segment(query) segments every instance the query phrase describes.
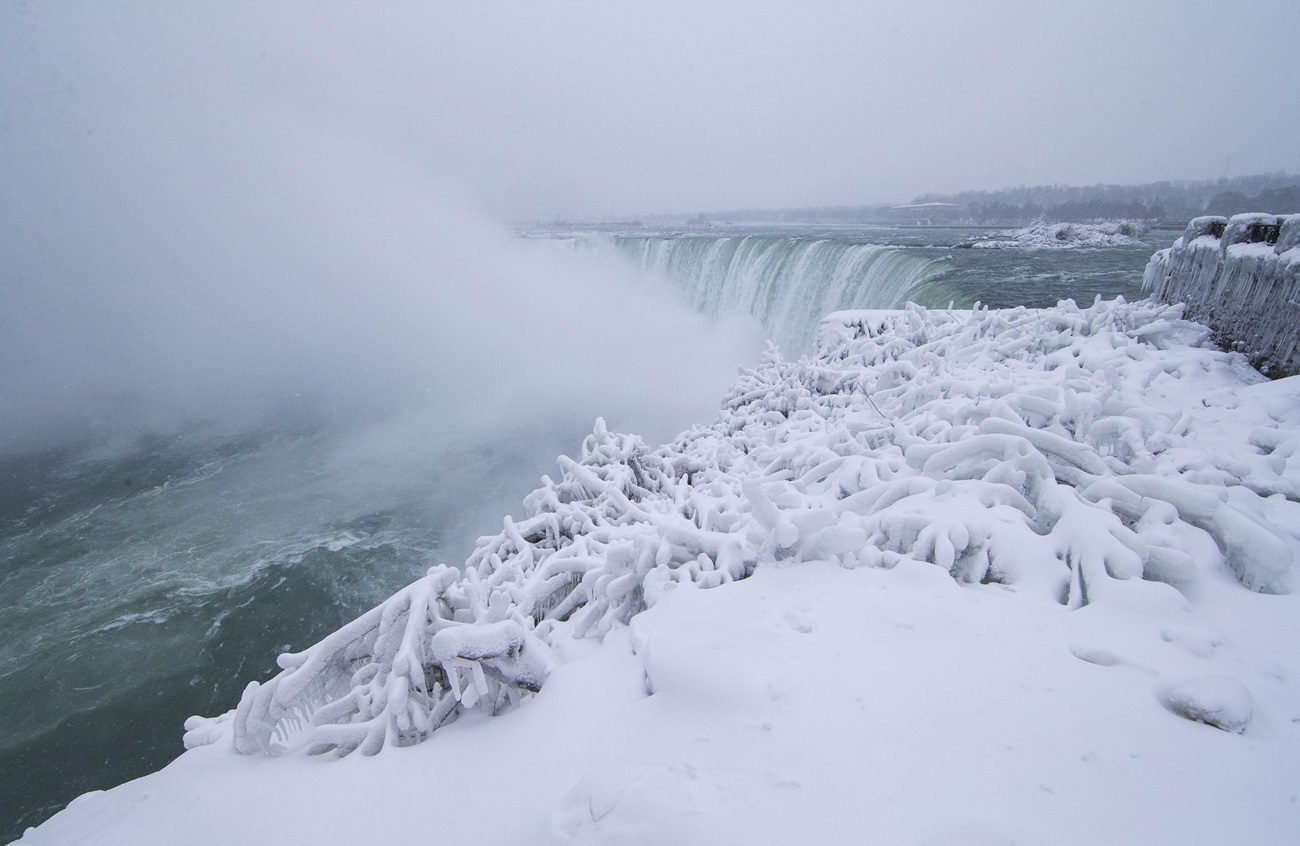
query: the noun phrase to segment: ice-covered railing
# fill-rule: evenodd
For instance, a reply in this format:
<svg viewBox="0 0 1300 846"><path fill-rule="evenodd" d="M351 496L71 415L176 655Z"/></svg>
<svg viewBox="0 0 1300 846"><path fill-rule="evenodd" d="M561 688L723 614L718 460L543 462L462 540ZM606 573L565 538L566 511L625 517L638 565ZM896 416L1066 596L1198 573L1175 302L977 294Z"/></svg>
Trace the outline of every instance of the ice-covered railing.
<svg viewBox="0 0 1300 846"><path fill-rule="evenodd" d="M462 574L442 566L308 650L279 657L281 672L265 684L251 683L233 713L188 721L187 746L226 741L241 753L376 751L419 741L466 709L496 713L542 688L560 638L601 637L674 590L713 587L751 575L755 568L827 559L846 567L891 568L905 558L930 562L964 584L1000 584L1033 601L1059 603L1069 610L1121 599L1126 591L1183 588L1226 574L1255 592L1287 592L1295 541L1276 527L1295 524L1300 474L1300 383L1264 381L1206 343L1209 330L1181 319L1181 307L1118 301L1081 309L1068 302L1047 310L841 312L823 322L818 355L786 362L773 350L734 384L716 421L657 449L598 424L576 460L561 457L559 481L548 479L526 500L527 518L481 540Z"/></svg>
<svg viewBox="0 0 1300 846"><path fill-rule="evenodd" d="M1144 287L1164 302L1186 303L1188 317L1211 325L1220 344L1245 352L1261 371L1276 377L1300 373L1300 215L1242 214L1227 218L1210 216L1193 219L1172 247L1153 254L1145 273Z"/></svg>

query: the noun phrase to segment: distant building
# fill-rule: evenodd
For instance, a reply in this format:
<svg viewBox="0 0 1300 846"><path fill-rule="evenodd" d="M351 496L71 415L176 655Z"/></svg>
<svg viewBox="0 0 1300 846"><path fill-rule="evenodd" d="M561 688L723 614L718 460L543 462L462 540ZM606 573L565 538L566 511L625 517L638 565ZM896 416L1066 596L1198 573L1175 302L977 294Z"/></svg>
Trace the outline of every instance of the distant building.
<svg viewBox="0 0 1300 846"><path fill-rule="evenodd" d="M893 222L916 225L934 225L953 222L961 217L962 206L953 203L937 202L927 202L890 207L887 213L888 219Z"/></svg>

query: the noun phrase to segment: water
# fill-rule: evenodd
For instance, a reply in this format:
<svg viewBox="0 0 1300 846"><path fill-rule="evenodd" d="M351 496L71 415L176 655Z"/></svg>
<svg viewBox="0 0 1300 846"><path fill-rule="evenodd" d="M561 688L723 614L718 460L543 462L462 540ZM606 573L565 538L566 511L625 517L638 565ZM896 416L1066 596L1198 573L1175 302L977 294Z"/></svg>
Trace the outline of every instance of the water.
<svg viewBox="0 0 1300 846"><path fill-rule="evenodd" d="M576 450L591 421L548 417L474 435L473 426L443 427L429 421L398 419L346 426L293 424L235 432L197 428L92 452L52 452L0 458L0 714L0 842L16 837L83 791L108 787L157 769L181 752L181 722L191 714L215 715L233 707L246 682L273 675L275 654L309 645L438 563L463 561L477 535L495 532L558 454ZM826 311L850 307L895 308L910 300L928 306L1048 306L1063 298L1140 297L1141 272L1152 250L1171 240L1162 232L1136 247L1041 251L952 249L972 230L779 226L678 233L666 230L532 231L528 237L585 258L595 252L640 267L649 285L668 284L708 316L756 316L789 355L809 349L817 321Z"/></svg>
<svg viewBox="0 0 1300 846"><path fill-rule="evenodd" d="M279 652L303 648L374 605L439 561L464 561L477 535L499 531L501 515L520 512L520 499L588 429L589 420L567 427L521 431L488 443L463 437L433 440L423 428L391 423L361 428L254 430L233 435L201 429L167 437L151 437L118 454L82 455L55 452L0 459L0 711L6 718L0 741L0 842L7 842L87 790L105 788L157 769L181 752L181 724L187 714L216 714L232 708L248 680L268 678Z"/></svg>
<svg viewBox="0 0 1300 846"><path fill-rule="evenodd" d="M969 308L978 302L991 307L1048 307L1067 297L1090 303L1095 296L1141 298L1141 272L1152 252L1169 240L1166 233L1155 233L1136 245L1108 248L1019 250L958 249L954 246L989 230L972 228L780 226L720 226L705 232L621 228L576 232L562 229L528 234L562 241L576 252L615 253L679 288L698 310L711 316L746 314L759 318L769 336L790 355L810 351L820 319L831 310L858 308L899 308L911 301L925 306Z"/></svg>

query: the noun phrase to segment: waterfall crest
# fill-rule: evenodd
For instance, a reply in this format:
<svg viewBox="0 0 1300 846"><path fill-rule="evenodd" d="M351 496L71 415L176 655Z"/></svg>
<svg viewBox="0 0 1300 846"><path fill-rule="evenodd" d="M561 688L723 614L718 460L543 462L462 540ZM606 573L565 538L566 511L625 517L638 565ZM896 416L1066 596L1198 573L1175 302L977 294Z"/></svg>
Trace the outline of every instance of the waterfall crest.
<svg viewBox="0 0 1300 846"><path fill-rule="evenodd" d="M746 315L757 317L773 340L791 355L810 350L820 320L828 313L843 309L898 308L910 301L929 306L947 305L925 295L930 284L948 268L945 259L922 256L901 248L826 239L761 236L682 236L616 235L585 239L583 245L598 248L604 245L633 260L643 271L668 279L683 292L698 310L711 317Z"/></svg>

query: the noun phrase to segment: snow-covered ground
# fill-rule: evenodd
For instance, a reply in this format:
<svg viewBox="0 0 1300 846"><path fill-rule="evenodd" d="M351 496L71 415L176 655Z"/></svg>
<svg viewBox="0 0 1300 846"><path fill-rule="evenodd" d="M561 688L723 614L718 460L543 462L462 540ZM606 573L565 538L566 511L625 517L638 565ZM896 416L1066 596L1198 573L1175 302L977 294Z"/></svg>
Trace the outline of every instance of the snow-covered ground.
<svg viewBox="0 0 1300 846"><path fill-rule="evenodd" d="M842 312L824 322L819 356L789 363L772 354L736 382L717 420L657 449L598 425L580 455L528 498L529 518L481 541L464 574L442 567L312 648L281 658L278 677L248 689L235 713L188 723L188 753L159 773L77 801L21 841L54 844L453 842L1025 844L1290 843L1300 836L1300 603L1291 592L1300 544L1300 377L1268 382L1168 305L1116 302L1042 310Z"/></svg>
<svg viewBox="0 0 1300 846"><path fill-rule="evenodd" d="M984 249L1027 249L1125 246L1142 243L1139 239L1147 230L1144 224L1130 221L1117 221L1099 224L1059 223L1040 222L1020 229L997 232L961 243L955 246Z"/></svg>

